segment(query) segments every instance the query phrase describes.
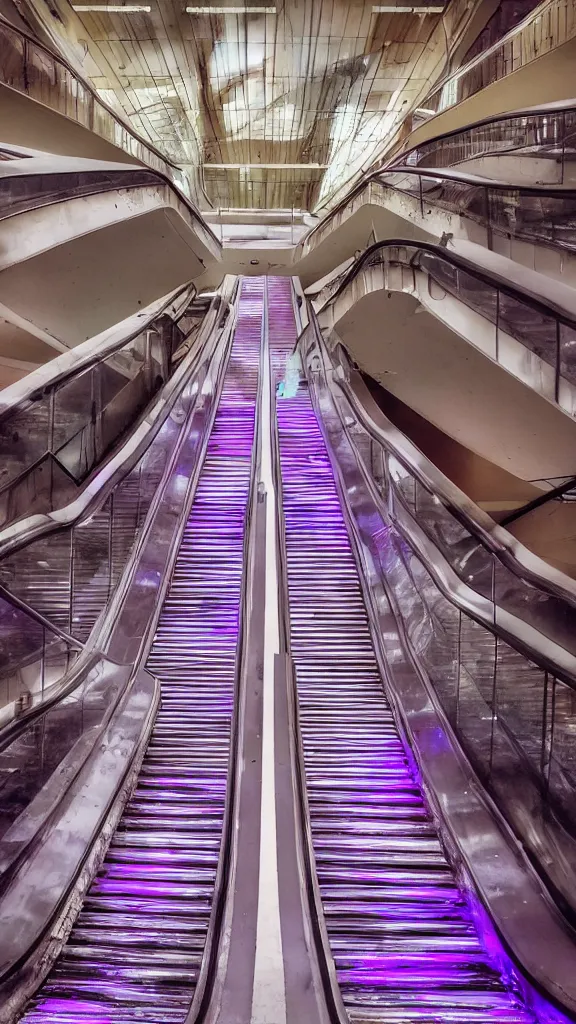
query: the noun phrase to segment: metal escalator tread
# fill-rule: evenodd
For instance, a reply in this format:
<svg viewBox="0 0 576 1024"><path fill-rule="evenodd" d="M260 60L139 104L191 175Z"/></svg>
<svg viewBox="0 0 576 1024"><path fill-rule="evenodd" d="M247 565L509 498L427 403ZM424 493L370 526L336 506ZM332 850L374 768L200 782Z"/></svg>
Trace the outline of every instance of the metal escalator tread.
<svg viewBox="0 0 576 1024"><path fill-rule="evenodd" d="M475 926L472 910L447 860L382 687L356 567L325 444L307 390L300 390L295 398L278 402L279 441L285 522L292 653L295 663L312 832L319 883L332 953L344 1002L351 1019L403 1024L527 1023L534 1020L484 947Z"/></svg>
<svg viewBox="0 0 576 1024"><path fill-rule="evenodd" d="M263 282L249 278L242 286L238 322L221 397L194 500L147 665L161 682L161 705L133 795L127 805L102 866L91 887L62 954L23 1018L26 1024L97 1022L124 1024L180 1024L188 1013L202 962L221 841L227 776L242 579L244 526L249 490L261 337Z"/></svg>

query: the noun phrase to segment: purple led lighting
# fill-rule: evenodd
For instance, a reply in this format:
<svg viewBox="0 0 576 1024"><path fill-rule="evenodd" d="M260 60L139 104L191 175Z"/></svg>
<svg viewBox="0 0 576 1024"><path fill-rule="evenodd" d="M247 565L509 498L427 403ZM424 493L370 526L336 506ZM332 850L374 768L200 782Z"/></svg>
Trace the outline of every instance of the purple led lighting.
<svg viewBox="0 0 576 1024"><path fill-rule="evenodd" d="M237 327L222 392L202 471L147 667L161 680L162 702L133 797L128 804L104 862L90 890L65 948L25 1016L25 1024L182 1024L188 1011L202 962L220 848L226 789L242 575L244 524L249 490L262 325L264 281L250 277L242 284Z"/></svg>
<svg viewBox="0 0 576 1024"><path fill-rule="evenodd" d="M383 690L355 564L326 447L306 389L302 387L295 397L277 402L286 535L292 651L295 662L315 858L331 948L344 1001L352 1019L384 1020L398 1024L473 1024L535 1021L514 990L512 976L503 975L500 961L482 945L467 898L460 892L423 798L421 786L404 749Z"/></svg>

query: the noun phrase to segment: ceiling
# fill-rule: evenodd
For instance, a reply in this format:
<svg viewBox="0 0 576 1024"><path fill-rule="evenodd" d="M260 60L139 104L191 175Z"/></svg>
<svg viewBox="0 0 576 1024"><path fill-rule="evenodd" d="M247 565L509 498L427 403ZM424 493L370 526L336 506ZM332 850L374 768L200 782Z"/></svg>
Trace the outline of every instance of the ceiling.
<svg viewBox="0 0 576 1024"><path fill-rule="evenodd" d="M203 166L205 189L215 208L288 208L316 210L325 206L362 166L368 166L402 120L444 70L450 25L447 14L372 13L373 4L358 0L251 0L251 6L276 6L276 13L194 14L185 11L195 0L148 0L150 13L75 12L68 0L27 0L67 56L79 66L110 105L124 114L138 130L178 163ZM473 6L468 0L451 0L464 11ZM239 5L239 0L217 0L219 6ZM421 4L441 5L444 0L417 0Z"/></svg>

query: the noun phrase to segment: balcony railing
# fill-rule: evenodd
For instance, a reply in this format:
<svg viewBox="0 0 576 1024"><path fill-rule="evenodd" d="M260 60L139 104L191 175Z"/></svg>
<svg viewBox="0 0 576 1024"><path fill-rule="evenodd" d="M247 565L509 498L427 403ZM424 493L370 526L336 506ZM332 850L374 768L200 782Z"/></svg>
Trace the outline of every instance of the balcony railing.
<svg viewBox="0 0 576 1024"><path fill-rule="evenodd" d="M421 102L421 109L439 113L459 103L483 89L524 67L572 39L576 36L576 7L571 0L549 0L540 5L498 42L450 75Z"/></svg>
<svg viewBox="0 0 576 1024"><path fill-rule="evenodd" d="M419 167L399 167L395 169L374 172L362 182L325 218L316 225L300 243L300 252L303 256L314 249L363 205L368 204L389 208L391 195L412 197L415 207L405 214L423 218L432 209L444 210L480 225L485 229L487 247L492 248L492 236L496 234L558 249L576 252L576 189L513 186L490 181L482 181L453 170L435 175Z"/></svg>
<svg viewBox="0 0 576 1024"><path fill-rule="evenodd" d="M510 155L548 161L546 184L568 185L576 182L576 108L571 104L564 107L557 106L544 110L526 110L484 119L466 127L439 136L424 142L394 158L390 166L400 165L413 167L448 168L481 157Z"/></svg>

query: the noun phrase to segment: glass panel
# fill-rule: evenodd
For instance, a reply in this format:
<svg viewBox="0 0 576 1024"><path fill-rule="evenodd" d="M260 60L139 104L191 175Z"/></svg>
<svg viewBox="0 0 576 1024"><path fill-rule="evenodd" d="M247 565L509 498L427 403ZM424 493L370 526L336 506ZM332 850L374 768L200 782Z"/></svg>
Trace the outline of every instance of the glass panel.
<svg viewBox="0 0 576 1024"><path fill-rule="evenodd" d="M15 701L20 700L24 710L30 696L43 688L43 677L44 628L27 614L0 597L0 724L2 720L1 709Z"/></svg>
<svg viewBox="0 0 576 1024"><path fill-rule="evenodd" d="M24 92L26 91L26 75L24 53L24 40L3 23L0 27L0 80L5 84Z"/></svg>
<svg viewBox="0 0 576 1024"><path fill-rule="evenodd" d="M478 312L486 319L495 325L497 317L498 295L497 288L492 284L486 282L460 269L458 269L458 297L468 306Z"/></svg>
<svg viewBox="0 0 576 1024"><path fill-rule="evenodd" d="M552 734L549 770L549 795L558 805L572 827L576 827L576 805L574 799L576 788L576 691L558 680L554 680L552 707Z"/></svg>
<svg viewBox="0 0 576 1024"><path fill-rule="evenodd" d="M563 324L559 324L560 340L560 375L573 384L576 384L576 329Z"/></svg>
<svg viewBox="0 0 576 1024"><path fill-rule="evenodd" d="M564 114L564 139L563 162L563 182L564 186L576 187L576 111L566 111Z"/></svg>
<svg viewBox="0 0 576 1024"><path fill-rule="evenodd" d="M394 456L389 454L388 457L388 467L389 475L394 487L395 492L400 496L404 505L413 513L416 511L416 481L407 468L398 460Z"/></svg>
<svg viewBox="0 0 576 1024"><path fill-rule="evenodd" d="M71 542L70 531L59 531L33 542L4 559L0 564L0 578L4 587L28 604L55 625L66 632L70 631L70 570Z"/></svg>
<svg viewBox="0 0 576 1024"><path fill-rule="evenodd" d="M0 488L4 489L7 483L20 475L33 464L43 457L50 448L50 397L43 397L37 401L28 403L24 408L9 411L0 421Z"/></svg>
<svg viewBox="0 0 576 1024"><path fill-rule="evenodd" d="M521 192L517 190L504 191L488 189L488 215L490 224L493 228L510 236L532 241L553 243L555 247L573 248L576 241L576 199L559 191L558 195Z"/></svg>
<svg viewBox="0 0 576 1024"><path fill-rule="evenodd" d="M0 217L11 216L24 210L30 210L65 199L101 193L115 189L141 188L148 186L157 186L157 179L151 172L144 170L135 170L127 172L99 172L83 171L79 173L28 174L22 177L5 177L0 179Z"/></svg>
<svg viewBox="0 0 576 1024"><path fill-rule="evenodd" d="M545 671L532 663L517 651L498 638L497 645L497 667L496 684L498 717L527 757L536 772L540 773L542 758L543 712L545 695L546 675Z"/></svg>
<svg viewBox="0 0 576 1024"><path fill-rule="evenodd" d="M132 423L139 412L144 408L150 397L149 374L147 367L136 376L127 382L122 390L113 397L102 410L100 444L101 442L101 455L112 447L119 438L126 432L127 426Z"/></svg>
<svg viewBox="0 0 576 1024"><path fill-rule="evenodd" d="M432 298L442 299L446 291L450 294L454 295L458 295L458 271L455 266L439 258L433 254L421 251L418 255L418 263L428 274L431 282L437 283L442 290L439 291L430 286L430 294Z"/></svg>
<svg viewBox="0 0 576 1024"><path fill-rule="evenodd" d="M94 368L88 368L56 389L54 399L54 415L53 448L56 453L72 438L76 436L86 425L87 421L94 421L96 413L94 404L95 398L93 380Z"/></svg>
<svg viewBox="0 0 576 1024"><path fill-rule="evenodd" d="M554 317L548 316L534 308L511 296L501 292L499 301L498 320L498 328L514 338L549 365L555 367L557 359L557 337L556 333L557 323Z"/></svg>
<svg viewBox="0 0 576 1024"><path fill-rule="evenodd" d="M576 608L560 597L548 593L541 587L531 586L529 582L522 580L496 558L495 563L495 594L496 604L529 623L562 647L571 652L576 654Z"/></svg>
<svg viewBox="0 0 576 1024"><path fill-rule="evenodd" d="M416 480L415 485L416 519L427 535L444 555L449 563L459 576L475 591L490 600L492 596L493 556L445 506Z"/></svg>
<svg viewBox="0 0 576 1024"><path fill-rule="evenodd" d="M73 591L71 632L73 636L82 641L86 641L98 617L106 605L111 592L110 549L111 541L111 505L108 501L105 506L88 520L73 528Z"/></svg>
<svg viewBox="0 0 576 1024"><path fill-rule="evenodd" d="M405 571L402 587L403 599L402 614L410 607L410 613L406 617L407 630L411 641L436 690L451 721L455 720L457 704L458 684L458 657L459 611L439 591L425 567L403 540L397 544ZM416 601L407 599L413 589L421 597Z"/></svg>
<svg viewBox="0 0 576 1024"><path fill-rule="evenodd" d="M496 650L496 638L477 622L465 616L460 617L460 664L458 694L457 729L482 776L486 778L490 775L494 717L494 677Z"/></svg>
<svg viewBox="0 0 576 1024"><path fill-rule="evenodd" d="M99 663L74 692L61 700L28 725L12 743L0 752L0 787L2 794L0 809L0 839L57 769L76 742L87 730L101 722L106 709L117 697L120 684L104 674ZM54 652L55 659L59 656Z"/></svg>
<svg viewBox="0 0 576 1024"><path fill-rule="evenodd" d="M78 485L90 473L97 460L95 433L95 424L89 423L55 453L58 462L74 479Z"/></svg>
<svg viewBox="0 0 576 1024"><path fill-rule="evenodd" d="M35 514L50 512L54 507L56 493L59 502L64 504L76 495L77 488L60 466L57 465L51 455L47 455L28 472L6 490L0 494L0 527Z"/></svg>

